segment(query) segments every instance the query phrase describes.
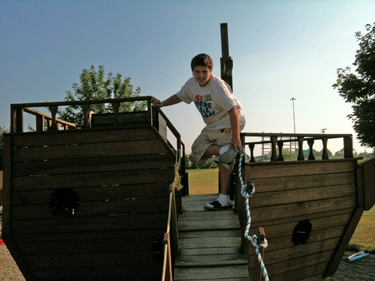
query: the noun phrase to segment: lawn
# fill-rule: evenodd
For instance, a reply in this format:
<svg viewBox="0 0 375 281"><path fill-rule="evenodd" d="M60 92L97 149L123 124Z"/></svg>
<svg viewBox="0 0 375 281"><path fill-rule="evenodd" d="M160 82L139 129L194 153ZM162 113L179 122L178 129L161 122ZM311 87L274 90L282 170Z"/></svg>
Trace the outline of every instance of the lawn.
<svg viewBox="0 0 375 281"><path fill-rule="evenodd" d="M367 252L375 253L375 206L370 210L364 212L355 232L350 242L349 249L353 251L358 251L363 250ZM218 193L218 169L214 169L210 170L189 170L189 192L191 195L198 194L209 194Z"/></svg>

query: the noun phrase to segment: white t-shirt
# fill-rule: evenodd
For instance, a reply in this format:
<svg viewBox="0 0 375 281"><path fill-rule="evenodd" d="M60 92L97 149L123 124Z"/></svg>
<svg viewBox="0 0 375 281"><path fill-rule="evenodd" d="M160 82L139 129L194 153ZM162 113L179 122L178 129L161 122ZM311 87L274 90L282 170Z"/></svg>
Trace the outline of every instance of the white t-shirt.
<svg viewBox="0 0 375 281"><path fill-rule="evenodd" d="M231 128L231 125L228 111L236 105L238 111L240 126L245 126L245 120L241 103L232 94L230 86L223 80L211 74L210 79L206 86L202 87L197 82L194 77L188 80L178 93L176 95L185 103L189 104L193 101L201 114L207 129L220 129Z"/></svg>

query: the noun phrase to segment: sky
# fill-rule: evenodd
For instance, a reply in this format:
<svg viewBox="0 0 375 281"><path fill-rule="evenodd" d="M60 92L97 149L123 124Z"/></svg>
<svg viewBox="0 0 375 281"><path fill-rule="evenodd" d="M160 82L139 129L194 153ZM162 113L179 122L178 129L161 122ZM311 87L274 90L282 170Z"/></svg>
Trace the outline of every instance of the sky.
<svg viewBox="0 0 375 281"><path fill-rule="evenodd" d="M375 1L321 0L310 1L194 0L166 1L139 0L135 1L117 0L0 0L0 126L8 128L10 124L10 104L19 103L48 102L62 101L83 70L104 65L106 72L119 73L125 77L130 77L134 87L140 87L142 96L154 96L163 100L176 93L192 75L190 67L191 58L200 53L208 53L214 61L213 74L220 77L221 40L220 23L228 23L229 53L233 61L233 93L243 104L247 123L243 132L293 133L295 124L296 133L321 133L323 128L328 134L354 134L354 149L360 152L365 150L356 139L352 123L346 116L352 112L351 105L345 102L332 86L337 80L336 69L352 66L358 46L354 32L366 33L365 25L375 23ZM204 127L203 120L193 104L179 104L162 109L180 133L189 153L192 142ZM334 153L343 147L342 140L328 141L328 148ZM293 105L291 98L295 98L294 105L295 123L293 117ZM34 123L33 119L25 118L25 122ZM319 143L314 148L321 148Z"/></svg>

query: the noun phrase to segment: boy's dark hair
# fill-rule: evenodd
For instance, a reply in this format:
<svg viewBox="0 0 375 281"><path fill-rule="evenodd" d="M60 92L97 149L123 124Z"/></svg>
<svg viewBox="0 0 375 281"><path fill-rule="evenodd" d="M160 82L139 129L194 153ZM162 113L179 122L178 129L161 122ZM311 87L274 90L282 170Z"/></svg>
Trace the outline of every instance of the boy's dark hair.
<svg viewBox="0 0 375 281"><path fill-rule="evenodd" d="M193 69L197 66L203 66L207 67L212 70L213 68L213 62L210 56L206 54L202 53L203 54L199 54L192 59L191 64L191 68L193 72L195 70Z"/></svg>

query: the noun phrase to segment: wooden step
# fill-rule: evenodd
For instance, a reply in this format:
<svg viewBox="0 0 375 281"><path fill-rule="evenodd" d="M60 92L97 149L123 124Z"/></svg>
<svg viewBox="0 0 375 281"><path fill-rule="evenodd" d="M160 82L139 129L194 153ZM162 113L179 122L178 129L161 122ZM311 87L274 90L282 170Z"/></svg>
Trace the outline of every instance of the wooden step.
<svg viewBox="0 0 375 281"><path fill-rule="evenodd" d="M179 234L180 256L176 257L174 275L174 280L221 280L232 281L236 280L240 281L249 280L247 261L244 254L240 253L241 235L239 221L237 216L232 210L210 211L203 210L204 205L217 199L218 194L211 194L207 195L197 195L182 197L182 204L183 214L179 216Z"/></svg>
<svg viewBox="0 0 375 281"><path fill-rule="evenodd" d="M175 268L175 275L174 280L178 281L181 280L187 281L190 280L200 281L207 280L215 280L238 281L242 281L249 280L248 274L248 270L246 265L236 265L234 266L228 266L224 267L220 266L214 267L207 267L185 268Z"/></svg>

